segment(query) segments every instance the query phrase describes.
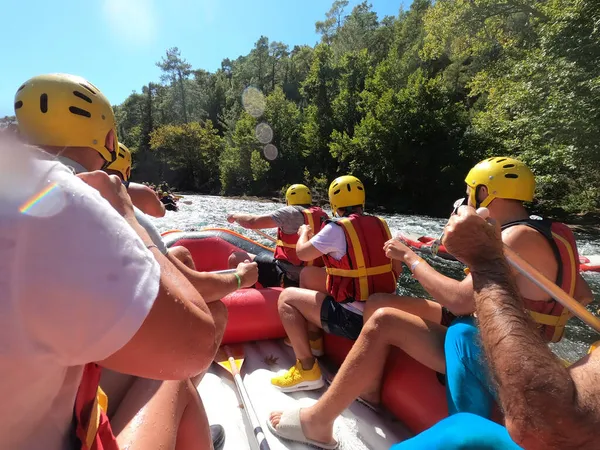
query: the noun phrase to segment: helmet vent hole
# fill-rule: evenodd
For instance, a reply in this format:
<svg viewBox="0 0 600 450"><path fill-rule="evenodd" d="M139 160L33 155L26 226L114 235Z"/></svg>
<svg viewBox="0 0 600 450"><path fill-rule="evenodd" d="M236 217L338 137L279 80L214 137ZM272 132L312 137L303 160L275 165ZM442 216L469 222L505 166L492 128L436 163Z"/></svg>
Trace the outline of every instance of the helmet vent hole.
<svg viewBox="0 0 600 450"><path fill-rule="evenodd" d="M18 92L24 89L26 85L24 84L20 86L17 91Z"/></svg>
<svg viewBox="0 0 600 450"><path fill-rule="evenodd" d="M17 101L14 105L14 109L16 110L21 108L23 106L23 102L21 101Z"/></svg>
<svg viewBox="0 0 600 450"><path fill-rule="evenodd" d="M351 188L350 184L346 184L346 185L348 192L351 192Z"/></svg>
<svg viewBox="0 0 600 450"><path fill-rule="evenodd" d="M506 169L515 167L515 165L513 164L507 164L502 167Z"/></svg>
<svg viewBox="0 0 600 450"><path fill-rule="evenodd" d="M357 186L357 189L363 191L364 190L361 186Z"/></svg>
<svg viewBox="0 0 600 450"><path fill-rule="evenodd" d="M290 195L296 195L296 192L291 192Z"/></svg>
<svg viewBox="0 0 600 450"><path fill-rule="evenodd" d="M519 177L517 174L508 173L510 174L505 174L505 178L515 179Z"/></svg>
<svg viewBox="0 0 600 450"><path fill-rule="evenodd" d="M78 91L74 91L73 94L77 97L91 104L93 100L86 95Z"/></svg>
<svg viewBox="0 0 600 450"><path fill-rule="evenodd" d="M40 96L40 109L42 113L46 113L48 110L48 97L46 93L45 93Z"/></svg>
<svg viewBox="0 0 600 450"><path fill-rule="evenodd" d="M87 90L94 95L96 95L96 92L88 86L82 83L79 83L83 88Z"/></svg>
<svg viewBox="0 0 600 450"><path fill-rule="evenodd" d="M83 116L89 118L91 118L91 113L87 111L77 107L71 106L70 108L69 106L69 111L74 114Z"/></svg>
<svg viewBox="0 0 600 450"><path fill-rule="evenodd" d="M341 190L339 189L333 192L334 196L335 195L339 194Z"/></svg>
<svg viewBox="0 0 600 450"><path fill-rule="evenodd" d="M503 158L499 159L495 162L500 163L502 163L500 162L506 161L507 158Z"/></svg>

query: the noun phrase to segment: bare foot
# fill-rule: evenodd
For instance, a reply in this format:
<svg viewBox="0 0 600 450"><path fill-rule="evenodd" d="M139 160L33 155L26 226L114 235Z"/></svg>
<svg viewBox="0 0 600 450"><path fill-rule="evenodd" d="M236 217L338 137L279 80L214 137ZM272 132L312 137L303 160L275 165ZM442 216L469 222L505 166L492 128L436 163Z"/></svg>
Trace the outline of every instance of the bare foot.
<svg viewBox="0 0 600 450"><path fill-rule="evenodd" d="M324 443L330 443L334 441L333 434L333 423L328 424L316 417L312 417L310 408L302 408L300 411L300 418L302 430L305 437L314 441ZM279 423L283 411L271 412L269 419L272 425L276 430Z"/></svg>

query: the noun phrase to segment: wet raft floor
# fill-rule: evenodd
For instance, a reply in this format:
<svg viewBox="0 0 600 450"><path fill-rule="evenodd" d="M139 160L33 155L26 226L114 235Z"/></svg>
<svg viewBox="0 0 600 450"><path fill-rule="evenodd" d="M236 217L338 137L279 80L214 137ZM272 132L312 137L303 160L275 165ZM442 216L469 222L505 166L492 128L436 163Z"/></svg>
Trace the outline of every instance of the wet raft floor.
<svg viewBox="0 0 600 450"><path fill-rule="evenodd" d="M270 380L275 374L292 366L295 362L292 350L284 344L283 340L254 342L244 344L245 356L242 372L244 383L267 438L271 450L295 449L299 450L313 447L281 440L271 434L266 425L270 411L288 409L297 406L309 406L319 398L327 387L314 391L299 392L288 394L280 392L270 385ZM211 424L220 424L224 426L226 434L225 450L254 450L258 448L231 375L214 363L198 387ZM410 434L405 427L388 413L377 414L369 408L357 402L353 402L335 422L335 435L340 443L339 450L388 450L391 445L409 438Z"/></svg>

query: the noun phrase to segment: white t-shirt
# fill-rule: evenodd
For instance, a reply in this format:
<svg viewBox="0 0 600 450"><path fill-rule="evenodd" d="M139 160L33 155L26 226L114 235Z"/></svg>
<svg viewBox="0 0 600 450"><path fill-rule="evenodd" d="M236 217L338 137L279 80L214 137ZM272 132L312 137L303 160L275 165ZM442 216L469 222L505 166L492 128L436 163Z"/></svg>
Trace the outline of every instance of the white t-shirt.
<svg viewBox="0 0 600 450"><path fill-rule="evenodd" d="M134 205L134 210L135 216L139 224L145 229L149 236L160 252L165 255L169 252L158 230L149 217ZM77 174L87 172L87 169L72 159L62 156L57 156L57 160L73 170Z"/></svg>
<svg viewBox="0 0 600 450"><path fill-rule="evenodd" d="M344 231L341 226L331 223L327 223L319 232L311 238L309 242L318 250L322 253L330 255L334 259L339 261L346 253L347 249L347 244Z"/></svg>
<svg viewBox="0 0 600 450"><path fill-rule="evenodd" d="M33 147L15 148L16 144L4 145L0 144L0 449L63 450L69 448L74 402L84 364L105 359L126 344L139 329L149 312L158 293L160 269L152 254L119 214L92 188L85 184L52 157Z"/></svg>

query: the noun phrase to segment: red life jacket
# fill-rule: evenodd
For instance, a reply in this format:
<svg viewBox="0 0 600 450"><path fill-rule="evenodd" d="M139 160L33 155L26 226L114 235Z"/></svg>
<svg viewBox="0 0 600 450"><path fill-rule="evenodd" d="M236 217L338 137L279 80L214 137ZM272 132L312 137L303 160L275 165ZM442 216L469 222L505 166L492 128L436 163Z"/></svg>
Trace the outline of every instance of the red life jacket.
<svg viewBox="0 0 600 450"><path fill-rule="evenodd" d="M531 227L542 234L548 241L554 253L558 266L557 275L555 283L564 291L572 297L574 296L578 272L579 258L575 239L571 229L562 223L541 219L532 218L508 223L502 226L503 230L516 225L523 225ZM572 317L572 313L555 300L540 301L524 299L525 305L534 321L538 323L538 327L544 338L551 342L557 342L562 339L567 321Z"/></svg>
<svg viewBox="0 0 600 450"><path fill-rule="evenodd" d="M284 233L279 227L277 234L277 238L276 247L274 255L275 259L287 261L296 266L310 266L315 265L321 267L324 265L321 258L308 262L302 261L297 257L296 250L296 245L299 237L297 233L289 234ZM312 206L309 208L296 207L296 209L302 213L304 218L304 224L309 225L315 234L321 229L323 222L330 217L319 206Z"/></svg>
<svg viewBox="0 0 600 450"><path fill-rule="evenodd" d="M324 255L325 264L327 273L327 291L337 302L366 301L371 294L378 293L395 293L397 275L393 269L391 259L387 258L383 249L385 242L392 238L386 222L382 219L375 216L352 214L347 217L327 221L343 228L347 245L347 251L343 258L338 261L328 255Z"/></svg>
<svg viewBox="0 0 600 450"><path fill-rule="evenodd" d="M85 450L119 450L117 442L112 430L106 414L107 405L106 396L99 386L101 371L101 367L93 363L85 365L82 378L75 401L74 415L75 425L75 431L78 442L78 449Z"/></svg>

